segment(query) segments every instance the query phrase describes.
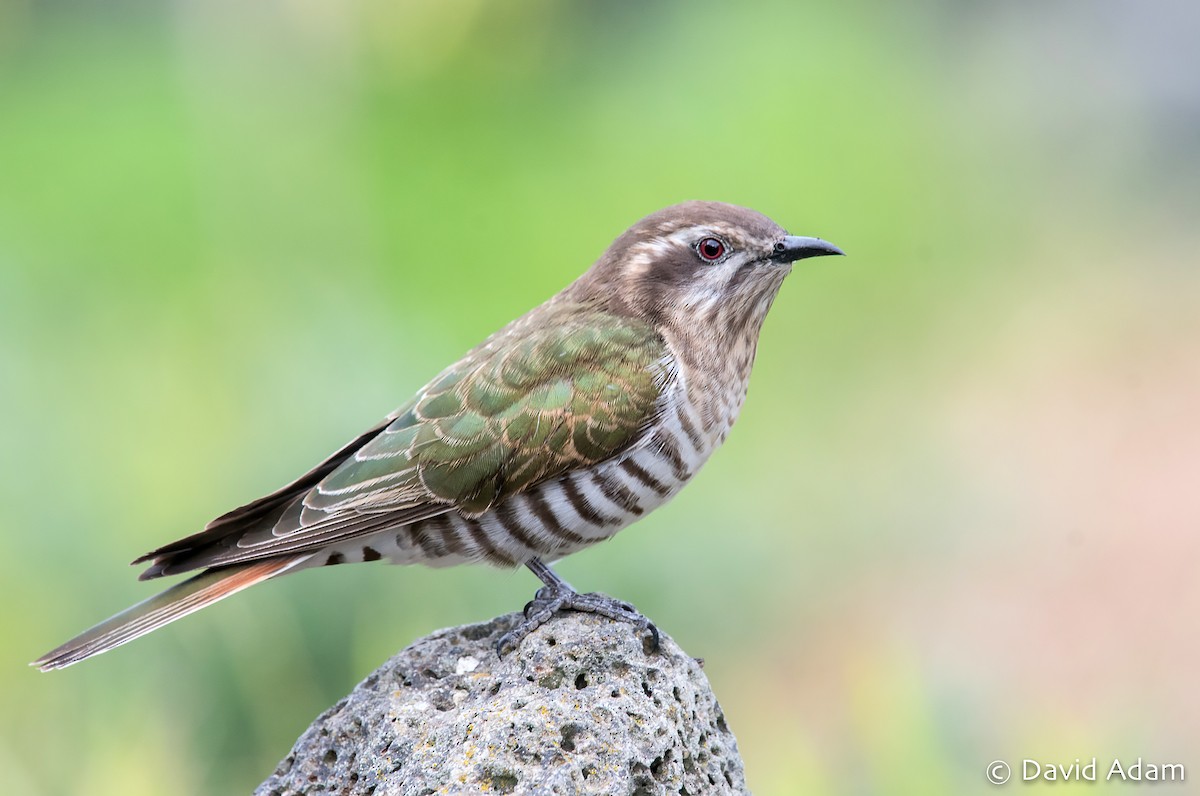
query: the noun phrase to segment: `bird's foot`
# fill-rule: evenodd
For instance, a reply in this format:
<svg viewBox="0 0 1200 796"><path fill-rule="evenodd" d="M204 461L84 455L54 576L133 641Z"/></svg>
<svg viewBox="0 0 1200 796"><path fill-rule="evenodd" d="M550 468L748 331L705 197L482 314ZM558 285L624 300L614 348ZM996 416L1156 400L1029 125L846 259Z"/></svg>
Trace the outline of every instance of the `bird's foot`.
<svg viewBox="0 0 1200 796"><path fill-rule="evenodd" d="M563 582L541 587L524 609L524 620L502 636L496 644L497 655L502 657L507 650L514 649L531 633L544 624L556 613L562 611L574 611L592 613L614 620L632 624L640 631L649 631L646 641L649 652L658 652L660 645L660 635L656 626L632 605L600 593L579 594Z"/></svg>

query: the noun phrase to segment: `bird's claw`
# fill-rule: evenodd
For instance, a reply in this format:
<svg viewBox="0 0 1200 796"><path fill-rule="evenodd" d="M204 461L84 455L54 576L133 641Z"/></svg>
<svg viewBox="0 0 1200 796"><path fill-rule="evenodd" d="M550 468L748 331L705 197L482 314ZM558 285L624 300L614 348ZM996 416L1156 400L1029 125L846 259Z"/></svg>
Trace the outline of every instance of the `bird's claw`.
<svg viewBox="0 0 1200 796"><path fill-rule="evenodd" d="M510 649L514 649L530 634L549 620L556 612L568 610L596 614L614 620L633 624L641 631L649 631L647 652L659 652L661 639L657 627L631 604L599 593L580 594L565 586L544 586L537 591L534 598L525 605L523 610L524 620L500 637L495 646L498 657L502 657Z"/></svg>

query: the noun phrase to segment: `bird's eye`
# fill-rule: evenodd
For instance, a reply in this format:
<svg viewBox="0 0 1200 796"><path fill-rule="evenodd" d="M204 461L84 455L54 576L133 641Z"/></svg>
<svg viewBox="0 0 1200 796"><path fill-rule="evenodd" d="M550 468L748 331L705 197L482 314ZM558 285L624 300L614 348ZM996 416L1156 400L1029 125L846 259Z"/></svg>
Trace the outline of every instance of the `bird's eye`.
<svg viewBox="0 0 1200 796"><path fill-rule="evenodd" d="M726 252L726 247L723 241L715 237L708 237L703 239L698 243L696 248L700 257L706 261L713 262L721 258Z"/></svg>

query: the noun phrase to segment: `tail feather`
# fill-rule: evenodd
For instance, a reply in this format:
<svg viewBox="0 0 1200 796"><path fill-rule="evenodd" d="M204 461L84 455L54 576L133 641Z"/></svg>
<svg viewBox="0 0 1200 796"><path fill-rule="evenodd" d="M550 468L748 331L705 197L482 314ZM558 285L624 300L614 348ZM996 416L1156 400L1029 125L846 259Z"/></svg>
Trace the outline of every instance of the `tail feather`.
<svg viewBox="0 0 1200 796"><path fill-rule="evenodd" d="M41 657L31 664L43 671L63 668L115 648L244 589L290 570L309 559L312 553L207 570L104 621Z"/></svg>

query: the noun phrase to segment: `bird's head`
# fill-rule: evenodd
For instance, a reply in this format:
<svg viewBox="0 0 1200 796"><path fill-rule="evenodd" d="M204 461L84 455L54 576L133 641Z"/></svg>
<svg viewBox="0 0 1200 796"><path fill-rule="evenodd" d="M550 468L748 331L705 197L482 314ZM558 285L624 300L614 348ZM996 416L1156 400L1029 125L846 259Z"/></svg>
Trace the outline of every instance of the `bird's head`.
<svg viewBox="0 0 1200 796"><path fill-rule="evenodd" d="M756 332L784 278L798 259L844 253L821 239L793 236L769 218L753 210L724 203L692 201L665 208L639 221L614 241L592 268L571 289L575 299L599 302L617 312L658 324L675 322L714 323L726 328L751 322Z"/></svg>

